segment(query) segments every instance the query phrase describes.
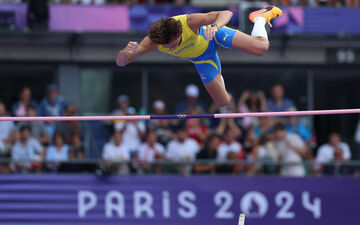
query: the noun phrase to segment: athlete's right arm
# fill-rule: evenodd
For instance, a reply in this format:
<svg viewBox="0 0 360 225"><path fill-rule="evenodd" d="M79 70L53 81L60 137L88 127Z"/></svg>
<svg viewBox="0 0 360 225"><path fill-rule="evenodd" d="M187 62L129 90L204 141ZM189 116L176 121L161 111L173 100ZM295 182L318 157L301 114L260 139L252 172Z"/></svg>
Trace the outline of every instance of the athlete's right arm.
<svg viewBox="0 0 360 225"><path fill-rule="evenodd" d="M119 52L116 61L117 65L122 67L132 62L137 58L143 55L156 48L156 44L151 41L150 38L146 37L141 41L140 45L139 43L130 41L124 49Z"/></svg>

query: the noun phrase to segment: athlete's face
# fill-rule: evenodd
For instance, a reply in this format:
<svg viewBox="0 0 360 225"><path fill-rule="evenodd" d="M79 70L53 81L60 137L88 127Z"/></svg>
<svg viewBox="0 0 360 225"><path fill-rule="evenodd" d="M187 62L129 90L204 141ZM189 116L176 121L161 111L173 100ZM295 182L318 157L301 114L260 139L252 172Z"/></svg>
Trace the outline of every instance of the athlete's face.
<svg viewBox="0 0 360 225"><path fill-rule="evenodd" d="M167 48L171 51L173 51L180 45L181 41L181 36L179 36L179 37L170 42L170 43L162 45L163 47Z"/></svg>

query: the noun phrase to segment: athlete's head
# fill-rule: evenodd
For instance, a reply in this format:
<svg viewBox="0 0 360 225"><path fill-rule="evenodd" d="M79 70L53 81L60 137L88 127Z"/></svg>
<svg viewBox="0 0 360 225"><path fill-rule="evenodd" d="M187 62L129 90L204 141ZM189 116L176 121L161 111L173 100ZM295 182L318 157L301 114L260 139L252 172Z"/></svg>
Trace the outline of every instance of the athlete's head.
<svg viewBox="0 0 360 225"><path fill-rule="evenodd" d="M166 48L173 50L179 45L181 41L182 27L181 22L173 18L163 18L153 23L150 28L148 32L149 37L154 43L162 45Z"/></svg>

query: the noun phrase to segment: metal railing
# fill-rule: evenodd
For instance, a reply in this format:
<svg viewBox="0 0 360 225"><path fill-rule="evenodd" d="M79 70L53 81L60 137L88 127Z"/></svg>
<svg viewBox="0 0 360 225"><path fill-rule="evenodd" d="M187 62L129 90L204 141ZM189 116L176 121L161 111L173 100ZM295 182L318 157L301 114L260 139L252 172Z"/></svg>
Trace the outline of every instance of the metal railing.
<svg viewBox="0 0 360 225"><path fill-rule="evenodd" d="M120 161L116 160L110 161L104 161L100 159L75 159L67 161L59 162L45 161L47 160L29 162L34 163L38 166L40 165L42 173L87 173L107 176L120 174L125 175L165 174L174 174L191 175L202 174L225 175L237 175L250 176L263 175L280 176L283 169L296 167L300 168L304 168L305 174L300 176L321 176L325 175L332 176L352 176L357 175L360 171L360 160L342 161L335 161L320 165L313 160L305 160L301 162L286 162L280 161L276 162L268 160L248 161L250 160L229 160L223 161L207 160L185 161L158 160L151 162L135 160L129 161ZM12 168L8 172L17 173L15 163L8 158L0 158L0 173L2 168L7 167ZM119 168L123 168L127 168L125 171L119 172ZM206 168L196 169L200 166L207 166ZM25 171L31 173L31 168Z"/></svg>

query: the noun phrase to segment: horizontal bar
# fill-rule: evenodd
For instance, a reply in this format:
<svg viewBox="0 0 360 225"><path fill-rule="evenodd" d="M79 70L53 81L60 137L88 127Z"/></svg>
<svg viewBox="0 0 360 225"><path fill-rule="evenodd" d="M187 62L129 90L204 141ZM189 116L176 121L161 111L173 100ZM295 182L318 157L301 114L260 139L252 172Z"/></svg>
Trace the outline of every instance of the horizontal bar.
<svg viewBox="0 0 360 225"><path fill-rule="evenodd" d="M346 114L358 114L360 113L360 109L339 109L335 110L322 110L302 111L296 111L276 112L269 112L249 113L234 113L216 114L215 113L214 118L234 118L253 117L276 117L287 116L285 117L294 116L302 116L321 115L325 115Z"/></svg>
<svg viewBox="0 0 360 225"><path fill-rule="evenodd" d="M360 114L360 109L338 109L336 110L323 110L301 111L273 112L246 113L236 113L214 114L206 114L184 115L151 115L111 116L78 116L46 117L0 117L0 121L84 121L117 120L140 120L163 119L182 119L203 118L207 118L211 119L216 118L232 118L255 117L268 117L291 116L299 116L322 115L347 114Z"/></svg>
<svg viewBox="0 0 360 225"><path fill-rule="evenodd" d="M150 116L148 115L143 115L139 116L68 116L48 117L0 117L0 121L103 121L110 120L108 121L119 120L150 120Z"/></svg>
<svg viewBox="0 0 360 225"><path fill-rule="evenodd" d="M214 114L190 114L188 115L184 114L181 114L177 115L152 115L151 114L150 119L186 119L203 118L212 119L214 118Z"/></svg>

